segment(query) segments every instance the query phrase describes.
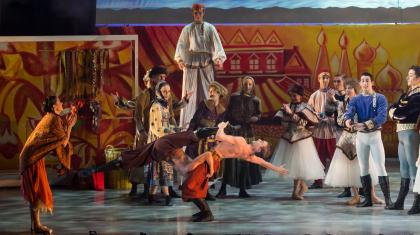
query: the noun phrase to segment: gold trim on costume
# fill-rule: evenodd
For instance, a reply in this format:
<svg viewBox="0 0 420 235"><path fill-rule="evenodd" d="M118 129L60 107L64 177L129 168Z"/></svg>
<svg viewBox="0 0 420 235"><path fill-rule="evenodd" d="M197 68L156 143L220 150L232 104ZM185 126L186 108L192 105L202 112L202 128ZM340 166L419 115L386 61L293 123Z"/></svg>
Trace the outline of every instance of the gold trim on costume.
<svg viewBox="0 0 420 235"><path fill-rule="evenodd" d="M407 130L415 130L417 125L415 124L417 123L397 123L396 128L396 132Z"/></svg>
<svg viewBox="0 0 420 235"><path fill-rule="evenodd" d="M369 120L365 122L364 123L369 131L370 130L371 130L375 128L375 122L374 124L373 120Z"/></svg>

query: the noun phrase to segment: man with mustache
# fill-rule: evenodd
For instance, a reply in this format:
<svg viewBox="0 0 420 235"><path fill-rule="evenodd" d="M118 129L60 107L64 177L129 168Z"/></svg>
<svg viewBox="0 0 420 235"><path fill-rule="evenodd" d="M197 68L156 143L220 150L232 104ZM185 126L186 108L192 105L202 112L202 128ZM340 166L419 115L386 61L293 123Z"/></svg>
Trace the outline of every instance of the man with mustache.
<svg viewBox="0 0 420 235"><path fill-rule="evenodd" d="M203 101L199 104L198 108L190 122L188 130L194 131L200 128L207 127L215 127L223 120L225 112L225 108L221 102L221 100L227 96L228 91L224 86L217 82L212 82L209 86L208 91L209 95L209 99ZM192 159L203 153L211 149L216 143L215 139L211 137L199 141L199 143L195 143L187 147L186 152ZM206 200L215 200L215 198L209 193L207 193Z"/></svg>

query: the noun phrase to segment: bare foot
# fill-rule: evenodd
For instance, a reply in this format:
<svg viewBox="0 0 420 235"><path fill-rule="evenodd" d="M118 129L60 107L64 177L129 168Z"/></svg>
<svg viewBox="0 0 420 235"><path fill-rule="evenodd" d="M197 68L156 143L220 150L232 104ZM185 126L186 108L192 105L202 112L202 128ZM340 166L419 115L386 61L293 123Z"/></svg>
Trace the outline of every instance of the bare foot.
<svg viewBox="0 0 420 235"><path fill-rule="evenodd" d="M370 197L372 198L372 203L375 204L384 204L385 202L381 199L378 197L374 196Z"/></svg>

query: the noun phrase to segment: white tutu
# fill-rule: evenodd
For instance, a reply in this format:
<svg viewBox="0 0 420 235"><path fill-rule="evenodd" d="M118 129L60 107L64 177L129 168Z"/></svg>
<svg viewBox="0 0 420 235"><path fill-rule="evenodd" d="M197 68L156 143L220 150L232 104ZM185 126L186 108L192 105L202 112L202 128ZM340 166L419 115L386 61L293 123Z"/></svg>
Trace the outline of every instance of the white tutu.
<svg viewBox="0 0 420 235"><path fill-rule="evenodd" d="M327 174L325 180L325 184L329 185L333 187L362 187L360 177L360 169L358 160L357 156L354 160L349 160L340 148L336 148L334 155ZM374 185L378 184L378 177L376 171L373 166L373 164L369 164L369 172L371 176L372 180L372 184ZM369 162L372 162L371 156Z"/></svg>
<svg viewBox="0 0 420 235"><path fill-rule="evenodd" d="M307 138L291 144L287 141L281 138L274 152L272 159L272 164L277 165L285 164L285 168L290 172L285 176L295 179L309 180L322 179L325 177L324 167L319 158L312 138ZM277 178L279 177L278 173L269 170L265 172L264 178Z"/></svg>

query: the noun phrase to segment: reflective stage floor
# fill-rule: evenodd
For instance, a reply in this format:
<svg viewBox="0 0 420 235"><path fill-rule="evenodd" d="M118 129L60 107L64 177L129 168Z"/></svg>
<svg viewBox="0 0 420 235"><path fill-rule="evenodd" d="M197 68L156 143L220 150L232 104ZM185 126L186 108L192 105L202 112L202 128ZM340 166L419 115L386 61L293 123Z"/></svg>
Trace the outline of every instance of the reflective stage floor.
<svg viewBox="0 0 420 235"><path fill-rule="evenodd" d="M248 191L253 197L248 199L237 199L237 189L228 187L228 198L209 203L215 217L215 221L207 223L196 223L190 222L190 215L198 211L191 203L185 203L178 199L174 199L174 206L170 207L146 205L137 199L130 199L127 195L127 191L107 190L103 192L89 191L53 190L54 202L54 215L42 215L42 222L54 228L54 234L89 234L89 231L95 231L99 234L141 234L141 232L149 234L300 234L420 234L420 215L409 216L405 214L411 206L413 199L413 193L409 194L405 204L406 210L402 211L394 211L384 210L383 206L377 205L371 208L357 208L344 205L345 199L335 198L341 189L326 188L308 191L303 201L295 201L290 199L291 191L291 181L266 181ZM17 188L0 190L0 234L30 234L29 210L22 198L20 192ZM399 187L399 173L394 171L391 175L392 197L395 201ZM383 196L377 187L378 196ZM216 194L216 190L212 188L212 193Z"/></svg>

